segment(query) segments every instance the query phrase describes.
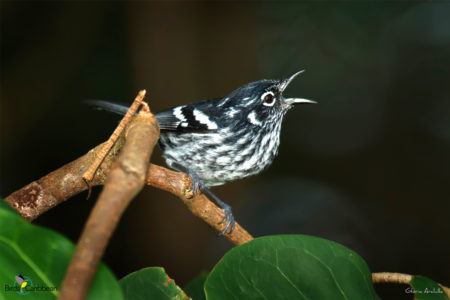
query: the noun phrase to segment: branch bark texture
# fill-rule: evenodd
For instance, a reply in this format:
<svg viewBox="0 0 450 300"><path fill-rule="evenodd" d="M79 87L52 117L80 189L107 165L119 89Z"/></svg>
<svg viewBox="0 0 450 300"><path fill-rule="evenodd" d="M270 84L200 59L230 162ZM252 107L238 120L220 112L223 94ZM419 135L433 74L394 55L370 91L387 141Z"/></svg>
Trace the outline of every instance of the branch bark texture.
<svg viewBox="0 0 450 300"><path fill-rule="evenodd" d="M414 277L415 276L407 274L399 273L381 272L379 273L373 273L372 275L372 279L373 283L392 283L405 284L409 284L410 282Z"/></svg>
<svg viewBox="0 0 450 300"><path fill-rule="evenodd" d="M83 156L71 162L22 188L5 198L5 201L11 205L22 217L28 221L32 221L45 212L72 197L86 190L88 187L82 177L84 173L94 162L104 144L100 144ZM102 185L105 180L116 154L123 145L125 139L121 138L113 147L108 155L98 169L96 175L90 183L93 186Z"/></svg>

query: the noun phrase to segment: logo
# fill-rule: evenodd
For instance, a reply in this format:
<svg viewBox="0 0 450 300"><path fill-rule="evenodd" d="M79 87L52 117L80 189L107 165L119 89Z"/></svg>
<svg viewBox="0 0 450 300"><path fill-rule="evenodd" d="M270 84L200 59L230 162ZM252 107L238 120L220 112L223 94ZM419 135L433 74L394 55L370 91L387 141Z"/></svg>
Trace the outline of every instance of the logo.
<svg viewBox="0 0 450 300"><path fill-rule="evenodd" d="M32 280L28 276L24 276L20 274L14 277L15 279L14 283L10 284L5 284L5 292L15 292L19 295L28 295L33 288L34 288Z"/></svg>
<svg viewBox="0 0 450 300"><path fill-rule="evenodd" d="M19 274L14 277L15 281L11 284L5 284L5 292L15 292L19 295L20 295L24 296L29 294L32 292L51 292L56 294L57 288L54 286L48 286L40 284L33 284L33 282L30 277Z"/></svg>
<svg viewBox="0 0 450 300"><path fill-rule="evenodd" d="M30 278L26 276L18 275L16 276L15 277L15 281L14 285L20 287L19 291L17 291L17 294L22 295L26 295L30 293L29 291L25 290L24 290L27 286L32 287L33 285L33 284Z"/></svg>

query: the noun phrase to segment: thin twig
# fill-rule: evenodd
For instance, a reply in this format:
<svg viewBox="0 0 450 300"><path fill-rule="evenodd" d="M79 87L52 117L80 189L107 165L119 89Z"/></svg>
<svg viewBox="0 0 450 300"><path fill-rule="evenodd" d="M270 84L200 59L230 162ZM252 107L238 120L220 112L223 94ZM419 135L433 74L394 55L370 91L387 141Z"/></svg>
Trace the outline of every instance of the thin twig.
<svg viewBox="0 0 450 300"><path fill-rule="evenodd" d="M384 272L380 272L378 273L372 273L372 281L374 284L381 283L387 283L408 284L409 286L410 282L417 276L408 274L398 273ZM445 286L441 284L439 284L439 285L447 295L448 296L450 296L450 288Z"/></svg>
<svg viewBox="0 0 450 300"><path fill-rule="evenodd" d="M158 122L150 112L141 112L127 128L126 141L117 160L112 166L103 190L86 223L62 285L61 291L58 299L69 299L80 300L85 298L98 265L110 238L127 206L131 201L144 186L151 154L159 136Z"/></svg>
<svg viewBox="0 0 450 300"><path fill-rule="evenodd" d="M87 171L83 174L83 178L87 183L91 182L97 170L107 155L110 150L121 135L123 131L141 105L146 94L146 90L141 90L136 97L134 101L123 118L110 137L103 145L103 146L98 152L94 162L92 164Z"/></svg>
<svg viewBox="0 0 450 300"><path fill-rule="evenodd" d="M398 273L381 272L379 273L372 273L372 282L375 283L392 283L405 284L409 284L410 282L414 277L413 275Z"/></svg>

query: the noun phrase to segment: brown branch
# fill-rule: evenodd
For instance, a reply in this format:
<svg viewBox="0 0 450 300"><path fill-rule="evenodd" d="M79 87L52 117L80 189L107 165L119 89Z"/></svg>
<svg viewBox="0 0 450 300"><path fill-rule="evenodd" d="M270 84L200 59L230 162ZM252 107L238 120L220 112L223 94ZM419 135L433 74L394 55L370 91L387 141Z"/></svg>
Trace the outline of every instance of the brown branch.
<svg viewBox="0 0 450 300"><path fill-rule="evenodd" d="M83 156L65 165L41 178L14 192L4 199L27 221L32 221L45 212L72 197L86 190L88 187L82 177L85 171L94 163L99 151L104 147L102 143ZM117 142L104 160L90 184L94 186L97 185L103 185L111 165L115 158L117 153L124 143L123 137Z"/></svg>
<svg viewBox="0 0 450 300"><path fill-rule="evenodd" d="M102 144L89 151L87 154L35 181L6 197L5 201L9 203L22 217L29 221L32 221L48 210L56 206L70 198L84 191L88 188L82 177L85 172L94 162L96 157L100 156L99 151L104 148ZM147 183L163 190L168 191L180 198L188 207L194 215L202 219L212 227L220 232L224 225L219 224L223 216L223 211L213 203L205 196L200 194L192 198L192 193L187 190L191 185L191 181L190 177L183 173L172 171L162 167L151 164L149 168ZM93 185L103 185L111 166L124 142L124 138L119 138L118 142L112 148L103 161L90 184ZM226 238L236 245L240 245L254 238L237 223L236 226L231 234L225 234Z"/></svg>
<svg viewBox="0 0 450 300"><path fill-rule="evenodd" d="M150 165L149 172L147 179L147 184L169 192L180 198L183 202L194 215L200 218L216 230L220 232L224 229L225 224L219 224L223 218L223 211L213 203L204 195L199 193L193 196L191 189L190 191L191 182L191 178L184 173L177 172L155 165ZM237 223L236 224L235 228L230 235L230 232L223 235L236 245L241 245L253 239L251 235Z"/></svg>
<svg viewBox="0 0 450 300"><path fill-rule="evenodd" d="M109 240L127 206L145 184L150 157L154 147L159 137L158 123L152 114L148 112L140 112L127 129L126 142L117 160L112 166L103 190L87 221L64 279L61 291L58 299L85 299L92 279Z"/></svg>
<svg viewBox="0 0 450 300"><path fill-rule="evenodd" d="M101 144L82 157L62 167L35 181L6 197L5 201L9 203L22 217L29 221L32 221L48 210L56 206L70 198L84 191L88 188L82 177L86 169L95 159L97 151L102 148ZM222 229L223 224L218 224L222 219L223 215L223 211L202 194L192 198L192 192L187 190L191 183L190 177L184 173L172 171L166 168L152 164L151 163L148 172L147 184L169 192L180 198L188 207L194 215L202 219L207 223L220 232ZM121 138L111 152L107 155L93 179L90 183L93 185L102 185L119 148L124 144ZM225 234L226 238L236 245L239 245L252 239L252 236L246 231L236 222L235 230L230 234Z"/></svg>
<svg viewBox="0 0 450 300"><path fill-rule="evenodd" d="M450 296L450 288L441 284L439 284L439 285L447 295L449 298Z"/></svg>
<svg viewBox="0 0 450 300"><path fill-rule="evenodd" d="M406 274L400 273L381 272L377 273L372 273L372 281L374 284L381 283L387 283L406 284L410 284L411 280L412 280L417 276L413 275ZM439 285L448 296L450 296L450 288L445 286L441 284L439 284Z"/></svg>
<svg viewBox="0 0 450 300"><path fill-rule="evenodd" d="M381 272L379 273L372 273L372 282L375 283L390 283L405 284L409 284L410 282L414 277L413 275L398 273Z"/></svg>

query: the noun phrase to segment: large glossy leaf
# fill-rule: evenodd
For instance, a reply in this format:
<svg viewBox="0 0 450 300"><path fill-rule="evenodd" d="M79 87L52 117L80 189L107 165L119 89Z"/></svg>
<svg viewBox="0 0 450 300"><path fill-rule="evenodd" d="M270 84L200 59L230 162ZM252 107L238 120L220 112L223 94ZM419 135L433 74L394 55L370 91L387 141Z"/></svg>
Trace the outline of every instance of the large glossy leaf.
<svg viewBox="0 0 450 300"><path fill-rule="evenodd" d="M2 286L0 294L0 299L25 299L16 290L6 290L6 286L11 287L18 286L18 281L25 280L27 286L23 293L28 289L30 299L56 299L61 283L75 247L68 239L52 231L29 223L24 220L16 213L6 208L1 204L0 209L0 282ZM114 276L104 265L100 265L89 292L88 299L99 299L118 300L123 299L120 287ZM42 287L57 287L52 291L41 291L35 289L42 289Z"/></svg>
<svg viewBox="0 0 450 300"><path fill-rule="evenodd" d="M414 294L416 299L421 300L448 300L449 297L437 283L430 279L426 277L422 276L417 276L409 283L414 290Z"/></svg>
<svg viewBox="0 0 450 300"><path fill-rule="evenodd" d="M206 298L204 291L204 284L208 275L208 273L207 272L203 272L187 284L184 288L184 289L188 296L189 296L194 300L205 300Z"/></svg>
<svg viewBox="0 0 450 300"><path fill-rule="evenodd" d="M227 253L211 272L205 283L205 290L207 299L219 300L224 299L320 299L379 299L374 290L371 280L371 273L365 262L354 252L339 244L319 238L301 235L279 235L259 238L233 249Z"/></svg>
<svg viewBox="0 0 450 300"><path fill-rule="evenodd" d="M119 281L126 299L128 300L145 299L171 300L186 299L191 299L186 295L182 289L178 287L175 283L165 272L163 268L157 267L152 267L148 268L145 268L130 274Z"/></svg>

